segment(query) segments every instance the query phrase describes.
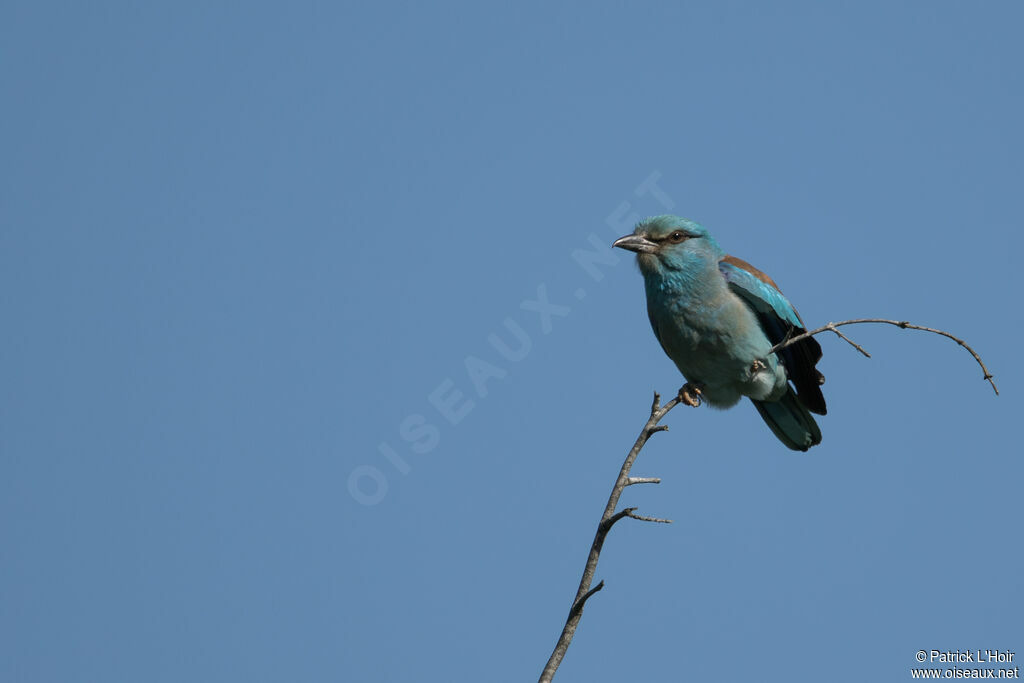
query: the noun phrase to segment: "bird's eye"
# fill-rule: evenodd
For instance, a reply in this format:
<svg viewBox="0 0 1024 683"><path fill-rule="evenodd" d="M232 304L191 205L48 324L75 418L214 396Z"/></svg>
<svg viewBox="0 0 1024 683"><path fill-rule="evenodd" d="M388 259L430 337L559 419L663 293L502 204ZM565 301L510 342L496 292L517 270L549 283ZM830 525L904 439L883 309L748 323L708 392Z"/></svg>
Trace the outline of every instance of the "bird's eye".
<svg viewBox="0 0 1024 683"><path fill-rule="evenodd" d="M688 236L683 232L678 230L671 233L668 238L670 242L675 243L679 243L685 240Z"/></svg>

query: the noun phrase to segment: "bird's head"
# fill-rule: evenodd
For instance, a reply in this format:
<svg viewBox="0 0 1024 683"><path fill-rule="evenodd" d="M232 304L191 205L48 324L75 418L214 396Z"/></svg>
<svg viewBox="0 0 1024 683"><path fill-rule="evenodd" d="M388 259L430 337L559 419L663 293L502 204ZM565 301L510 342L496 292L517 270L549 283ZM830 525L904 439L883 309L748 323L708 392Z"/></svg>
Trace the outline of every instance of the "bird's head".
<svg viewBox="0 0 1024 683"><path fill-rule="evenodd" d="M646 219L638 223L633 234L625 236L615 241L613 246L636 252L639 267L645 276L668 271L676 271L694 268L702 264L714 264L715 268L722 254L721 249L703 226L688 219L672 215L663 215Z"/></svg>

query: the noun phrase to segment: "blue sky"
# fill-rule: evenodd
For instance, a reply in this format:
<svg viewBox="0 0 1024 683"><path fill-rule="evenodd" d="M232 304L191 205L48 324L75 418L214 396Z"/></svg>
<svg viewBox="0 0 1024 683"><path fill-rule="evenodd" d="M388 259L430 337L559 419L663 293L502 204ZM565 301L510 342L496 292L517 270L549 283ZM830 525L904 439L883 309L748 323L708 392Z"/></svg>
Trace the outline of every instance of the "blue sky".
<svg viewBox="0 0 1024 683"><path fill-rule="evenodd" d="M7 681L515 681L535 679L556 642L615 473L646 416L653 389L670 395L683 382L648 329L640 277L629 254L601 252L638 217L671 211L705 223L725 249L771 274L811 325L860 316L900 318L961 333L984 357L1003 391L997 399L970 357L949 340L894 328L851 328L873 359L826 337L824 443L805 455L782 448L747 403L728 411L676 409L633 469L664 483L628 489L622 501L675 524L620 523L610 535L596 576L607 585L590 603L557 680L867 681L907 678L918 649L1009 649L1024 658L1020 336L1019 271L1024 103L1019 3L376 3L6 3L0 23L0 83L4 94L0 186L0 679ZM606 260L584 268L581 250Z"/></svg>

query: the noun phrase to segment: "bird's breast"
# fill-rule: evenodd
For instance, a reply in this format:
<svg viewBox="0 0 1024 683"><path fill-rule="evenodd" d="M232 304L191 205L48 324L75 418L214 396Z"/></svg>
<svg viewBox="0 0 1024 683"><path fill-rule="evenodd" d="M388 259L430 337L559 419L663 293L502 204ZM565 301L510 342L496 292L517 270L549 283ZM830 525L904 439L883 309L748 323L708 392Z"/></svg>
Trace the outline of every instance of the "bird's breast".
<svg viewBox="0 0 1024 683"><path fill-rule="evenodd" d="M649 300L648 310L656 335L666 353L689 381L696 381L711 385L750 382L750 369L754 360L765 356L771 347L754 315L742 300L726 290L723 295L697 300L680 297Z"/></svg>

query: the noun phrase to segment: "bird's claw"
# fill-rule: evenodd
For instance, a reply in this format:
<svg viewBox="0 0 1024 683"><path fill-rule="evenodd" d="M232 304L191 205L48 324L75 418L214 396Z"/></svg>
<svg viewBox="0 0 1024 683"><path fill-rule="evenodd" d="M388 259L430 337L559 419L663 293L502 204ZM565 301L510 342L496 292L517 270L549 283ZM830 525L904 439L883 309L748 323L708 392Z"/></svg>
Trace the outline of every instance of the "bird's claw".
<svg viewBox="0 0 1024 683"><path fill-rule="evenodd" d="M700 386L690 383L686 383L679 391L679 399L684 403L692 407L699 407L703 400L701 396L702 392L702 388Z"/></svg>

